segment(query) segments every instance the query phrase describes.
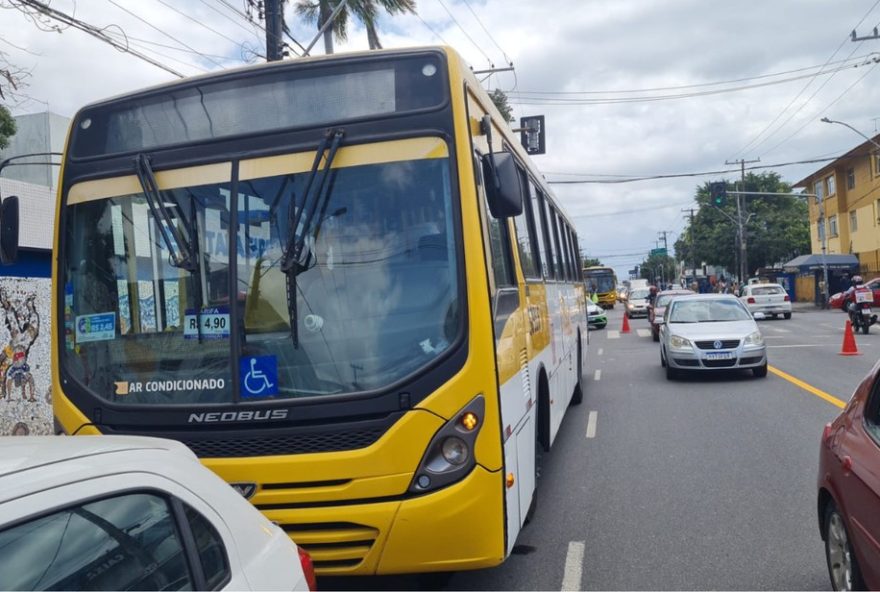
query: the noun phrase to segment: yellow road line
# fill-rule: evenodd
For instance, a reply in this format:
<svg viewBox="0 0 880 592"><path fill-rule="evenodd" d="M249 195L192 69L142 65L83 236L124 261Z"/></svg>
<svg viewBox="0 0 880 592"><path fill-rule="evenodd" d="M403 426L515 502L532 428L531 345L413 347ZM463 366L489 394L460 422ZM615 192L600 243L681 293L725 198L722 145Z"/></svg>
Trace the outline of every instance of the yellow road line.
<svg viewBox="0 0 880 592"><path fill-rule="evenodd" d="M772 373L787 381L828 402L840 408L845 407L846 403L840 399L821 390L811 385L772 366L768 366L768 370Z"/></svg>

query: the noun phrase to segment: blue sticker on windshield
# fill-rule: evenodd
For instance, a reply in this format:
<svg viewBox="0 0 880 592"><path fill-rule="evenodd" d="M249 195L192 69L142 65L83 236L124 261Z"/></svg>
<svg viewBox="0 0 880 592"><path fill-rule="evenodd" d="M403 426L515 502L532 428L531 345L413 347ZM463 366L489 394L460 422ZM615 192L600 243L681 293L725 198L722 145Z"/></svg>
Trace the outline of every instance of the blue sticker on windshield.
<svg viewBox="0 0 880 592"><path fill-rule="evenodd" d="M252 398L272 396L278 394L278 382L277 361L275 356L257 356L253 357L241 357L240 362L240 372L241 394L242 398Z"/></svg>
<svg viewBox="0 0 880 592"><path fill-rule="evenodd" d="M115 312L76 316L75 333L76 343L83 343L115 339Z"/></svg>

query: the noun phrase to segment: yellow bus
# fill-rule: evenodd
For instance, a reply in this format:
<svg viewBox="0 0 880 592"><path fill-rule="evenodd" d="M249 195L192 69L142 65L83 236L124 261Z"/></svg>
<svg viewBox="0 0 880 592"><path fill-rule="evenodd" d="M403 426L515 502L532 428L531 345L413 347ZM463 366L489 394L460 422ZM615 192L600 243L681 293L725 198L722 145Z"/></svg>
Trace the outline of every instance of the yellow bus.
<svg viewBox="0 0 880 592"><path fill-rule="evenodd" d="M180 440L311 554L319 574L379 574L460 570L497 565L509 555L535 501L538 451L550 449L569 404L580 402L588 333L575 228L466 64L451 48L431 47L290 60L187 79L86 106L73 119L63 160L54 259L53 403L59 434L144 434Z"/></svg>
<svg viewBox="0 0 880 592"><path fill-rule="evenodd" d="M591 266L583 269L584 282L589 293L597 293L598 304L604 308L609 309L613 309L617 299L617 281L615 272L612 268L601 266Z"/></svg>

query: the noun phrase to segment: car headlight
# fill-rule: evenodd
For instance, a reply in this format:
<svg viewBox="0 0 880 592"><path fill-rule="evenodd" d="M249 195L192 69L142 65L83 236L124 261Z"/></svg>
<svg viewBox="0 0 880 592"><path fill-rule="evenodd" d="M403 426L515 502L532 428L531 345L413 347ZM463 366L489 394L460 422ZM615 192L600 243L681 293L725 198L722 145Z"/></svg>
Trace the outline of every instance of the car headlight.
<svg viewBox="0 0 880 592"><path fill-rule="evenodd" d="M677 349L692 349L692 343L688 339L675 335L671 335L670 340L670 347Z"/></svg>
<svg viewBox="0 0 880 592"><path fill-rule="evenodd" d="M634 307L633 303L632 302L630 302L626 304L629 309L633 309Z"/></svg>
<svg viewBox="0 0 880 592"><path fill-rule="evenodd" d="M751 345L756 346L760 346L764 344L764 339L760 331L756 331L746 337L743 344L747 346Z"/></svg>

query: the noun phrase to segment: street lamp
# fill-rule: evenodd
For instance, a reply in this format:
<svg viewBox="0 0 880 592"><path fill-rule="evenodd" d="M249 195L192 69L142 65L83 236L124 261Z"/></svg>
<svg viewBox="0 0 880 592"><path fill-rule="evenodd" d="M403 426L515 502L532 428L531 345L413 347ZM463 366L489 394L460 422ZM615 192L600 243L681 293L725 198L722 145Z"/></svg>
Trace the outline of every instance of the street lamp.
<svg viewBox="0 0 880 592"><path fill-rule="evenodd" d="M880 144L870 138L854 127L844 122L833 120L826 117L822 117L820 121L831 124L837 124L842 125L850 129L873 144L876 148L880 149Z"/></svg>

